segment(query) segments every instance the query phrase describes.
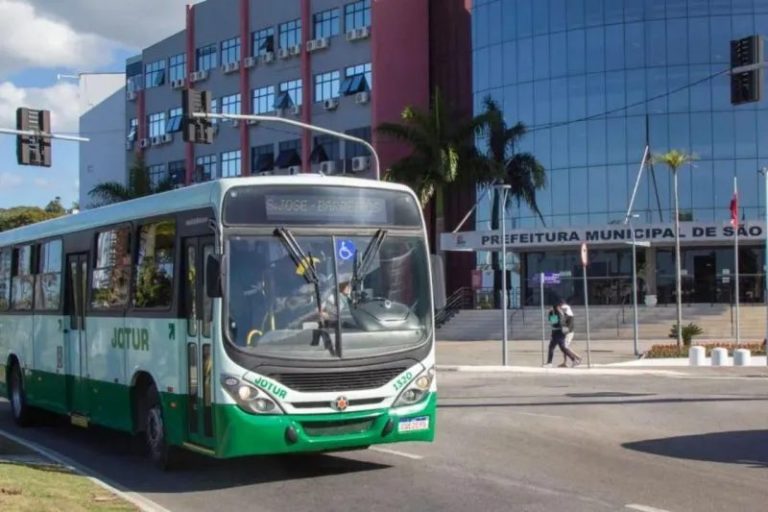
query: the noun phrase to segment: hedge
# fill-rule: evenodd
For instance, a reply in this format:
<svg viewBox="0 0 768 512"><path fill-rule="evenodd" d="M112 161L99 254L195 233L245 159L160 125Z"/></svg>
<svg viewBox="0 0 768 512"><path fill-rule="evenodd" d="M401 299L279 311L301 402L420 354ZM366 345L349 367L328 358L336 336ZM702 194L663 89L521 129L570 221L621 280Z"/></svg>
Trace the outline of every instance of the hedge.
<svg viewBox="0 0 768 512"><path fill-rule="evenodd" d="M707 357L711 356L711 353L714 348L726 348L731 357L736 349L746 349L750 351L752 355L765 355L765 342L759 343L743 343L741 344L720 342L711 342L709 343L697 343L692 346L701 346L705 347ZM660 358L669 358L688 357L689 347L684 346L679 348L676 344L665 344L661 345L654 345L645 353L644 357L649 359Z"/></svg>

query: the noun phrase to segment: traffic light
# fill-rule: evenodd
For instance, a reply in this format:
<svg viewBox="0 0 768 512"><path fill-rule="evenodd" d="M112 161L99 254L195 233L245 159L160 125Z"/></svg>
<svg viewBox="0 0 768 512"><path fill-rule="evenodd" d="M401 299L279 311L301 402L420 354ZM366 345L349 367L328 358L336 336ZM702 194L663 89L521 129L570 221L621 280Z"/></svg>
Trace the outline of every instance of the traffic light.
<svg viewBox="0 0 768 512"><path fill-rule="evenodd" d="M761 97L763 77L763 70L759 67L763 60L763 41L761 36L756 35L737 40L731 40L731 104L736 105L744 103L760 101ZM741 71L737 70L746 66L755 66L755 69Z"/></svg>
<svg viewBox="0 0 768 512"><path fill-rule="evenodd" d="M17 108L17 130L36 132L36 135L17 135L17 161L19 165L51 167L51 134L50 111L25 108ZM44 138L41 133L48 134Z"/></svg>
<svg viewBox="0 0 768 512"><path fill-rule="evenodd" d="M184 142L212 144L214 132L212 123L210 119L192 117L193 113L211 113L211 95L210 91L197 91L190 88L184 90L182 99L183 119L183 138Z"/></svg>

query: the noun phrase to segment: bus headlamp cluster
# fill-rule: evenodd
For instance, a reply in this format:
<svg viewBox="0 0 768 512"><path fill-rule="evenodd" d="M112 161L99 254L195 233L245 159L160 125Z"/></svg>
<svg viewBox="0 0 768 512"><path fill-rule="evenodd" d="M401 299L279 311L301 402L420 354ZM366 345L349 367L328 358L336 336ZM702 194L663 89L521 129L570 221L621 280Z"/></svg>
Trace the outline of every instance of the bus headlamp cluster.
<svg viewBox="0 0 768 512"><path fill-rule="evenodd" d="M435 376L435 368L431 367L420 374L408 385L398 397L394 403L394 407L413 405L423 400L427 395L430 389Z"/></svg>
<svg viewBox="0 0 768 512"><path fill-rule="evenodd" d="M250 413L261 414L282 414L282 410L278 406L274 400L265 392L245 381L231 375L223 374L221 377L221 383L225 391L233 398L240 408Z"/></svg>

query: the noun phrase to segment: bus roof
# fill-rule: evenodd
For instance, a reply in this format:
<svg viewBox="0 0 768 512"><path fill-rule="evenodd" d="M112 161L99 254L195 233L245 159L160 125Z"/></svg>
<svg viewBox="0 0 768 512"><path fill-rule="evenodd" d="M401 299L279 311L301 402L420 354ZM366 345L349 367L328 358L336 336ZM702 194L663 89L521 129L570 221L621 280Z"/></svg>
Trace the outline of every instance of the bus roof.
<svg viewBox="0 0 768 512"><path fill-rule="evenodd" d="M356 178L332 177L308 173L294 176L268 176L225 178L97 208L82 211L73 215L68 215L3 232L0 232L0 247L8 246L61 235L73 232L126 222L142 218L220 205L227 190L235 186L254 185L264 186L277 185L340 186L362 188L372 188L411 192L410 188L400 184Z"/></svg>

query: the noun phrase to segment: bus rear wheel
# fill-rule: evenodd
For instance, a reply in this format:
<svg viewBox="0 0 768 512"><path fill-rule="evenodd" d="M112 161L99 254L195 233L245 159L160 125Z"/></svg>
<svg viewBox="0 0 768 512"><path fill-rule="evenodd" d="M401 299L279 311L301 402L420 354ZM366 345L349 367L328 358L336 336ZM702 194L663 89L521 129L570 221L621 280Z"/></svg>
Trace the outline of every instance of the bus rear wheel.
<svg viewBox="0 0 768 512"><path fill-rule="evenodd" d="M175 461L175 449L167 443L163 411L159 395L155 386L151 385L147 390L146 401L146 412L144 424L144 428L145 440L151 462L160 469L165 470L172 469Z"/></svg>
<svg viewBox="0 0 768 512"><path fill-rule="evenodd" d="M22 374L18 364L14 363L11 366L9 378L9 395L14 422L21 427L29 426L32 422L32 411L27 403Z"/></svg>

